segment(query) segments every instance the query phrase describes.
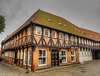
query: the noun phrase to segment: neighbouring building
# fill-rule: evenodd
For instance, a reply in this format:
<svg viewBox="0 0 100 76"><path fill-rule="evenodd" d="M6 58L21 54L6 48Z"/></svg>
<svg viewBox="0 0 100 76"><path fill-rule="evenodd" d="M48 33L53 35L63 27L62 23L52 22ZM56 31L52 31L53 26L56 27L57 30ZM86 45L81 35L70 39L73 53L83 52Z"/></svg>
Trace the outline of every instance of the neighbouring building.
<svg viewBox="0 0 100 76"><path fill-rule="evenodd" d="M43 11L39 9L39 10L34 13L24 24L2 41L1 45L3 58L4 58L4 62L10 63L11 64L15 64L20 67L33 70L33 65L35 65L35 69L39 69L48 68L56 66L61 66L80 62L87 61L95 59L100 59L99 54L100 56L100 34L95 32L78 27L65 19L49 13Z"/></svg>

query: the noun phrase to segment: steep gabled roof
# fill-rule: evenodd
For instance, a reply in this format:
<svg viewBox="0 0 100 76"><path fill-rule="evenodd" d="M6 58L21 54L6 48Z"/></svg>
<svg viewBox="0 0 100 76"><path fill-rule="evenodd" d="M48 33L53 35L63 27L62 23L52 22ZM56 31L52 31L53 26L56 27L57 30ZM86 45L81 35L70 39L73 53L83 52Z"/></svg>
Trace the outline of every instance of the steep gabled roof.
<svg viewBox="0 0 100 76"><path fill-rule="evenodd" d="M80 28L77 26L68 21L61 17L59 17L55 15L45 12L41 10L39 10L39 12L35 20L33 21L36 23L38 23L49 27L64 31L69 33L73 33L72 34L84 37L95 40L100 41L100 38L95 38L96 35L100 37L100 34L98 34L95 32L94 31L92 35L95 34L95 36L91 37L90 38L90 33L89 32L91 31L87 30L85 32L85 28L84 30L81 28ZM59 24L59 23L61 23L61 29ZM49 18L51 21L48 21ZM67 26L68 27L65 26L66 24Z"/></svg>
<svg viewBox="0 0 100 76"><path fill-rule="evenodd" d="M77 35L83 37L84 37L98 41L100 41L100 34L92 31L92 34L91 31L84 29L80 28L77 26L68 21L61 17L59 17L55 15L45 12L39 9L39 10L36 11L25 23L14 32L9 36L4 40L6 40L10 37L12 36L26 26L28 26L26 25L30 23L30 21L31 21L35 23L36 23L49 27L59 30L66 32L71 33L75 35ZM90 34L94 35L92 36L94 37L90 37ZM98 38L95 38L95 37L97 34ZM58 23L61 23L61 27L60 29L60 24ZM49 21L50 20L52 21ZM68 26L65 26L66 25Z"/></svg>

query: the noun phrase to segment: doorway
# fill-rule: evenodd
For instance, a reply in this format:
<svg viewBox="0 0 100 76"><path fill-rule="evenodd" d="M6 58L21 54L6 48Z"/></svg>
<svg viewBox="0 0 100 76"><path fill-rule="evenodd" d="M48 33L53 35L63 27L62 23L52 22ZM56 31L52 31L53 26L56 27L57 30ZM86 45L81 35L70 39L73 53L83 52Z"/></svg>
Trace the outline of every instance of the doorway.
<svg viewBox="0 0 100 76"><path fill-rule="evenodd" d="M58 66L59 66L59 51L56 49L52 49L51 54L51 66L55 66L53 67Z"/></svg>
<svg viewBox="0 0 100 76"><path fill-rule="evenodd" d="M14 62L16 65L17 61L17 52L15 50L15 57Z"/></svg>

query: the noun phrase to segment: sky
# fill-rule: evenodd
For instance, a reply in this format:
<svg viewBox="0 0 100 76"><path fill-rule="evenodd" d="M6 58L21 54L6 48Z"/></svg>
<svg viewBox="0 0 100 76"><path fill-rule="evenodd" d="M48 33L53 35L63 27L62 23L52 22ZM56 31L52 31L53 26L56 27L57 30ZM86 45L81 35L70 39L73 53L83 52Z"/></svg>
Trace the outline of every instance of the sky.
<svg viewBox="0 0 100 76"><path fill-rule="evenodd" d="M40 9L47 12L51 13L58 16L62 17L76 25L82 28L88 29L96 32L100 33L100 24L99 26L100 22L100 0L0 0L0 15L3 15L5 17L6 23L6 27L4 31L0 35L0 44L1 42L1 41L5 39L7 36L8 35L9 35L17 29L33 14L39 9ZM1 47L1 43L0 45Z"/></svg>

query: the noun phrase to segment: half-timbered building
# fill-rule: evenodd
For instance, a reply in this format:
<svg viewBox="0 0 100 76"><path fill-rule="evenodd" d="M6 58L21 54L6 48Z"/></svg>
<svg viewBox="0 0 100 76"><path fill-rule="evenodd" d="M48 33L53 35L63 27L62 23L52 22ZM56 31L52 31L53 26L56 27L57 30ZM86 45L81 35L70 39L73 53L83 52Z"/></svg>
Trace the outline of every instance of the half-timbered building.
<svg viewBox="0 0 100 76"><path fill-rule="evenodd" d="M88 61L93 59L100 58L98 54L100 53L100 34L95 32L78 27L65 19L49 13L43 11L39 9L39 10L34 13L24 24L2 41L1 45L2 49L2 54L4 58L4 62L10 63L11 64L15 64L20 67L33 70L33 65L35 65L35 69L39 69L48 68L56 66L69 65L67 64L77 63L85 61Z"/></svg>

